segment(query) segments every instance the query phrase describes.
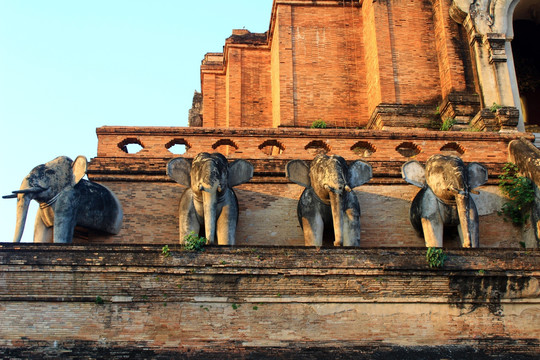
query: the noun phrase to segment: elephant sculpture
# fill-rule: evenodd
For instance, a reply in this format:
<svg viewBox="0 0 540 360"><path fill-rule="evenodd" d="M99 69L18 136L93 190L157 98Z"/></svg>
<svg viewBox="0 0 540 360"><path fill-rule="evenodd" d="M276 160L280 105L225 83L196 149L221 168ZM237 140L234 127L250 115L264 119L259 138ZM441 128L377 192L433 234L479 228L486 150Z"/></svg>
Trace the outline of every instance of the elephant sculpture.
<svg viewBox="0 0 540 360"><path fill-rule="evenodd" d="M117 234L122 226L123 213L121 205L114 193L104 186L84 179L87 167L87 159L83 156L79 156L73 162L69 157L61 156L49 162L36 166L23 180L20 189L2 198L17 198L17 212L14 242L20 242L24 230L29 204L32 199L37 201L40 205L35 221L34 232L34 242L39 243L72 243L75 226L79 226L112 234Z"/></svg>
<svg viewBox="0 0 540 360"><path fill-rule="evenodd" d="M414 160L406 162L402 167L402 176L408 183L422 188L412 202L410 210L410 221L418 234L423 235L427 247L443 247L443 232L444 226L457 226L461 244L465 248L471 247L475 248L479 246L479 225L478 212L474 201L470 194L477 193L473 189L484 184L488 179L487 168L479 163L473 162L466 166L459 157L452 155L433 155L427 160L425 168L418 162Z"/></svg>
<svg viewBox="0 0 540 360"><path fill-rule="evenodd" d="M297 208L298 219L303 232L306 246L323 246L323 232L333 228L334 236L334 246L360 246L360 207L358 199L353 189L369 181L372 176L372 169L370 165L362 161L355 161L349 166L341 156L336 155L328 156L324 154L319 154L313 160L309 167L303 160L292 160L286 164L286 176L293 182L306 188L300 197Z"/></svg>
<svg viewBox="0 0 540 360"><path fill-rule="evenodd" d="M167 173L173 180L188 188L181 194L179 209L179 231L180 243L184 242L185 237L192 232L200 234L202 227L209 244L214 244L216 237L218 245L234 245L236 228L238 216L238 202L232 187L245 183L253 177L253 166L245 160L236 160L230 164L222 154L218 153L211 154L204 152L198 154L193 160L191 165L184 158L177 158L170 161L167 166Z"/></svg>

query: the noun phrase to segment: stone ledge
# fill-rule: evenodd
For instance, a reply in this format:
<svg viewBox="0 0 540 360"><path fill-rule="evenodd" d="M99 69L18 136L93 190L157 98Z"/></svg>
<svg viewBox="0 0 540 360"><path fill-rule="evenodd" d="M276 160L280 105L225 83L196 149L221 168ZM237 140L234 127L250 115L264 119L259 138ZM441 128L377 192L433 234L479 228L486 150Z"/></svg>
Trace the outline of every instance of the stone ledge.
<svg viewBox="0 0 540 360"><path fill-rule="evenodd" d="M15 348L0 346L0 354L7 358L44 359L60 358L65 359L164 359L218 360L243 358L254 359L295 359L299 360L326 359L350 359L361 360L384 359L415 359L480 360L496 359L517 360L535 360L540 350L540 345L537 339L531 338L516 339L506 338L481 339L480 338L461 339L459 344L437 346L415 345L407 346L394 344L383 341L359 341L355 344L345 344L338 340L332 340L317 342L277 342L273 345L259 346L232 340L209 344L202 350L192 346L168 347L159 348L152 342L141 342L129 341L100 343L91 341L35 341L25 340L17 343Z"/></svg>

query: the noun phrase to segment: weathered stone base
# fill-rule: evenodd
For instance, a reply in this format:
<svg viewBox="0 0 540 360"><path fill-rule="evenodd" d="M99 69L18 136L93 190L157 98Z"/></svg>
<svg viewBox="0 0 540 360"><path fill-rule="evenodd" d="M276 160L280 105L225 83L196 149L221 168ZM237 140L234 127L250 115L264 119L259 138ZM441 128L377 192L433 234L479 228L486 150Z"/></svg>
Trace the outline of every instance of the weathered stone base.
<svg viewBox="0 0 540 360"><path fill-rule="evenodd" d="M477 358L529 359L540 353L540 251L487 249L463 250L445 250L448 257L442 269L431 269L425 258L425 248L348 249L275 247L209 247L203 252L185 252L174 246L166 257L161 246L111 245L24 245L1 244L0 252L0 355L13 358L119 358L130 356L137 358L300 358L433 358L466 359L469 353Z"/></svg>
<svg viewBox="0 0 540 360"><path fill-rule="evenodd" d="M26 342L23 346L16 348L0 347L0 355L10 359L28 359L32 360L65 359L190 359L194 360L251 359L263 360L286 359L344 359L367 360L404 359L419 360L425 359L472 360L486 360L490 359L521 360L537 359L540 352L540 347L535 340L490 339L485 341L473 340L470 345L426 346L395 346L379 343L368 344L360 346L346 347L335 344L332 348L326 344L305 346L301 343L287 347L246 347L233 342L218 349L207 349L203 350L186 348L166 349L155 349L138 344L131 345L121 344L96 345L95 343L78 341L49 343L37 342Z"/></svg>

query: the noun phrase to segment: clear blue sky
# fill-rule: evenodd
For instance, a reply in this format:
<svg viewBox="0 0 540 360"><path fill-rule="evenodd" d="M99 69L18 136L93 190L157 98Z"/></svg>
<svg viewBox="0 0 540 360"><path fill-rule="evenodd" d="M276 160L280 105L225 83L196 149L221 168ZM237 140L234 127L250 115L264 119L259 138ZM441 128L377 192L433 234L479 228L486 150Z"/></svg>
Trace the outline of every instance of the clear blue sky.
<svg viewBox="0 0 540 360"><path fill-rule="evenodd" d="M187 116L194 90L200 90L200 62L206 52L220 52L233 28L245 28L253 32L265 32L269 26L272 0L208 0L202 1L160 0L0 0L0 195L5 195L19 188L22 180L33 167L61 155L73 158L84 154L89 160L97 155L96 128L105 125L140 126L187 126ZM0 199L0 242L11 242L14 233L16 200ZM35 201L28 216L23 241L32 241L36 205Z"/></svg>

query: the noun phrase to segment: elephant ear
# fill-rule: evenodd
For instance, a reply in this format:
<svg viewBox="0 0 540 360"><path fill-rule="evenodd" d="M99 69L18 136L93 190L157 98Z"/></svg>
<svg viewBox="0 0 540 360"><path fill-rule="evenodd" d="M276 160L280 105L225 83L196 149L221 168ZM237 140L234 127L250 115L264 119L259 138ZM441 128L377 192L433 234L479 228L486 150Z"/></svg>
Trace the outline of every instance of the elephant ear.
<svg viewBox="0 0 540 360"><path fill-rule="evenodd" d="M411 160L403 164L401 169L402 175L406 182L421 188L425 186L426 181L425 176L425 170L423 166L419 162L415 160Z"/></svg>
<svg viewBox="0 0 540 360"><path fill-rule="evenodd" d="M348 171L348 184L351 188L355 188L368 182L372 177L372 169L371 165L363 161L357 160L350 165Z"/></svg>
<svg viewBox="0 0 540 360"><path fill-rule="evenodd" d="M176 158L169 161L167 165L167 173L169 177L181 185L188 187L190 187L191 183L191 178L190 174L191 170L191 164L183 158Z"/></svg>
<svg viewBox="0 0 540 360"><path fill-rule="evenodd" d="M488 172L486 167L476 162L472 162L467 166L468 176L468 180L469 188L473 189L486 183L488 179Z"/></svg>
<svg viewBox="0 0 540 360"><path fill-rule="evenodd" d="M229 165L228 176L229 186L232 187L248 182L253 176L254 168L252 164L244 160L238 159L240 160L236 160Z"/></svg>
<svg viewBox="0 0 540 360"><path fill-rule="evenodd" d="M309 175L309 167L304 161L300 160L292 160L287 163L286 168L286 175L289 180L297 184L307 188L311 187L311 183Z"/></svg>
<svg viewBox="0 0 540 360"><path fill-rule="evenodd" d="M79 156L73 161L72 166L72 170L75 184L79 183L81 179L85 176L87 169L87 158L83 155Z"/></svg>

